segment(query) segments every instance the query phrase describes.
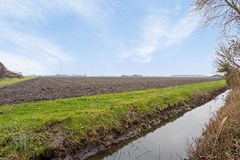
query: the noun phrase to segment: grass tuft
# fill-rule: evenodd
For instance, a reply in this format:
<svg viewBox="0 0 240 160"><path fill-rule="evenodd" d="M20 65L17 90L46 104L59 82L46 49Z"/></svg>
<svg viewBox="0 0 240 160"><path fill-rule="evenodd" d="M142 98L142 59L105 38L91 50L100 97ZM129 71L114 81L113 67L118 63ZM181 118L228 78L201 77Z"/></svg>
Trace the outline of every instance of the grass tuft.
<svg viewBox="0 0 240 160"><path fill-rule="evenodd" d="M27 134L25 133L23 133L19 135L15 140L15 146L16 150L21 152L26 150L27 146L27 142L29 138Z"/></svg>

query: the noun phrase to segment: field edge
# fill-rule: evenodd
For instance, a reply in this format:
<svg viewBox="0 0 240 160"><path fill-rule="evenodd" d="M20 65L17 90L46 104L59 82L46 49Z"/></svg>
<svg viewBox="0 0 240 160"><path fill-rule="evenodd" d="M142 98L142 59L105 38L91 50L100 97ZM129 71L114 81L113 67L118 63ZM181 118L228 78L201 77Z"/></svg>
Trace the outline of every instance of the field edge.
<svg viewBox="0 0 240 160"><path fill-rule="evenodd" d="M8 78L0 79L0 88L3 87L5 87L15 84L26 81L33 79L33 77L32 77L26 76L28 77L20 78L11 78L13 79Z"/></svg>
<svg viewBox="0 0 240 160"><path fill-rule="evenodd" d="M154 128L163 124L167 123L173 119L177 118L187 112L191 110L208 102L216 97L220 94L226 91L226 87L221 89L217 90L207 93L203 93L195 95L191 97L191 102L186 103L182 103L178 105L174 106L172 106L164 110L156 110L152 112L149 114L144 115L140 114L136 111L132 110L129 114L139 117L134 119L130 124L128 123L123 123L122 126L124 128L113 128L113 132L100 134L100 136L99 137L99 133L95 134L90 134L89 137L94 137L100 140L101 144L99 144L99 141L96 141L95 144L90 147L87 145L82 149L79 150L77 154L71 155L73 157L77 159L80 157L83 159L91 159L91 157L100 152L110 149L119 143L120 143L132 138L141 136L142 133L146 133L150 131ZM119 134L119 130L124 130L124 134ZM129 129L129 127L125 128L124 125L127 125L134 128ZM84 139L83 142L84 142L88 139ZM111 138L115 136L115 139Z"/></svg>
<svg viewBox="0 0 240 160"><path fill-rule="evenodd" d="M3 106L3 113L0 117L7 118L10 116L18 116L20 114L28 113L28 108L32 108L37 109L46 105L43 111L37 111L43 114L55 115L56 110L52 114L50 106L56 109L63 107L57 105L65 105L74 100L73 106L70 105L66 107L72 110L65 113L72 115L74 111L82 117L84 113L85 118L80 119L73 116L68 116L64 117L61 113L61 117L51 119L47 122L41 121L44 125L40 128L36 127L35 124L30 129L36 128L31 131L21 133L15 140L11 137L5 137L4 142L0 142L0 146L7 147L5 151L16 157L26 159L47 159L65 157L69 155L72 157L76 156L85 158L95 153L110 148L120 141L126 140L150 129L153 127L165 122L170 119L182 114L196 107L209 101L226 89L225 81L217 81L213 82L208 82L172 87L142 91L135 91L124 93L94 96L51 101L32 103L26 103L10 106ZM89 105L88 102L92 103L82 110L76 110L70 107L75 107L82 104ZM79 132L90 122L93 127L83 132ZM83 119L91 119L82 127ZM105 107L96 107L100 101ZM10 143L16 143L18 146L6 146ZM5 156L0 148L0 158ZM20 123L30 123L28 119L25 120ZM46 115L44 120L48 120L48 115ZM30 113L32 117L37 113ZM10 136L15 134L10 132ZM25 127L30 127L25 124ZM26 143L21 144L22 141Z"/></svg>
<svg viewBox="0 0 240 160"><path fill-rule="evenodd" d="M167 122L172 119L177 117L211 100L226 90L226 86L212 90L203 92L197 93L188 97L191 100L187 101L181 101L180 103L172 105L164 109L156 109L151 111L147 113L142 112L133 107L129 109L126 117L125 116L121 117L122 123L118 127L108 128L99 128L93 131L88 133L84 136L76 143L74 143L74 140L68 140L64 142L66 146L61 145L55 148L47 148L44 152L34 158L43 159L48 158L69 156L78 159L85 159L90 157L102 151L109 149L115 145L119 143L129 139L140 135L141 133L150 131L153 128ZM59 129L58 123L56 126L51 126L47 132L50 130ZM126 120L125 118L129 118L131 119ZM64 130L62 133L66 134ZM56 134L51 135L55 136Z"/></svg>

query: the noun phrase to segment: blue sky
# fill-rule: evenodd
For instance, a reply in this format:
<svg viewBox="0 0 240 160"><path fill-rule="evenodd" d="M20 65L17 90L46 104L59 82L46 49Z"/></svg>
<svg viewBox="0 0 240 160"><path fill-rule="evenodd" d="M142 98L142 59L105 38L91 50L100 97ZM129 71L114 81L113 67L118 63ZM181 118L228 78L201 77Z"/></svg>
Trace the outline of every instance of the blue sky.
<svg viewBox="0 0 240 160"><path fill-rule="evenodd" d="M0 61L4 63L8 69L20 72L24 74L78 74L115 76L125 74L141 74L147 76L163 76L185 74L193 74L210 75L215 73L213 62L213 55L217 41L217 31L211 28L203 31L199 29L199 16L190 14L192 0L81 0L0 0ZM62 70L60 70L60 60L62 65Z"/></svg>

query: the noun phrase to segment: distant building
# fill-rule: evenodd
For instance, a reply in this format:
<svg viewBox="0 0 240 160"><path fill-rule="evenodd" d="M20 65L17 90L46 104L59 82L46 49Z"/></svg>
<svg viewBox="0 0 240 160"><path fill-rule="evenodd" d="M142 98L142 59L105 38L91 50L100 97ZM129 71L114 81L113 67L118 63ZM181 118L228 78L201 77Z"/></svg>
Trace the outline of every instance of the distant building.
<svg viewBox="0 0 240 160"><path fill-rule="evenodd" d="M224 78L224 76L218 75L213 75L210 77L217 78Z"/></svg>
<svg viewBox="0 0 240 160"><path fill-rule="evenodd" d="M143 75L138 74L135 74L131 75L121 75L121 77L143 77Z"/></svg>
<svg viewBox="0 0 240 160"><path fill-rule="evenodd" d="M207 77L204 75L172 75L169 77Z"/></svg>

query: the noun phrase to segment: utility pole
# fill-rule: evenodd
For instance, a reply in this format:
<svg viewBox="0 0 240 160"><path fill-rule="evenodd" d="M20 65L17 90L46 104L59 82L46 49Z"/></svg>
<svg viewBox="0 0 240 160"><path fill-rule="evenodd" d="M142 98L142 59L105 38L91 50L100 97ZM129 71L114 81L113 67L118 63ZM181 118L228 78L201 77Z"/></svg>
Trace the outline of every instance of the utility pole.
<svg viewBox="0 0 240 160"><path fill-rule="evenodd" d="M59 57L60 69L60 74L62 74L62 62L60 58Z"/></svg>
<svg viewBox="0 0 240 160"><path fill-rule="evenodd" d="M55 57L58 59L59 63L59 73L61 76L62 72L62 61L59 57Z"/></svg>
<svg viewBox="0 0 240 160"><path fill-rule="evenodd" d="M27 64L27 73L25 74L29 75L29 71L28 62Z"/></svg>

